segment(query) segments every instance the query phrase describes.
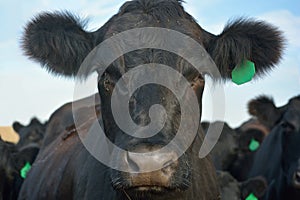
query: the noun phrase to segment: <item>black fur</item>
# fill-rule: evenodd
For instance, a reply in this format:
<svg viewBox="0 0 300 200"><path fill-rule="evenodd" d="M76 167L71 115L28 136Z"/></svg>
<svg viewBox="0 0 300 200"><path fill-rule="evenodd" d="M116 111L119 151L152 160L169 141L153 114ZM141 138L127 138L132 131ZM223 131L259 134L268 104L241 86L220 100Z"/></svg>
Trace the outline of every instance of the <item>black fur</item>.
<svg viewBox="0 0 300 200"><path fill-rule="evenodd" d="M250 115L256 116L264 110L266 106L269 106L273 108L276 108L274 101L272 97L270 97L263 95L261 95L256 98L249 101L248 106L248 111Z"/></svg>
<svg viewBox="0 0 300 200"><path fill-rule="evenodd" d="M257 75L262 75L269 70L280 61L285 44L285 40L281 31L272 25L262 21L251 19L240 18L229 22L225 27L222 33L218 36L210 41L208 51L219 68L222 75L228 78L231 77L231 72L234 67L239 64L245 59L247 59L255 63Z"/></svg>
<svg viewBox="0 0 300 200"><path fill-rule="evenodd" d="M155 19L160 20L161 18L174 17L185 17L187 16L182 5L183 1L179 0L168 0L170 1L162 0L151 1L147 0L136 0L132 1L129 1L124 4L120 9L118 15L119 16L123 15L126 13L130 13L135 12L144 13L152 15Z"/></svg>
<svg viewBox="0 0 300 200"><path fill-rule="evenodd" d="M263 95L262 95L252 100L248 103L248 111L250 115L255 116L258 120L258 121L264 125L270 130L272 129L275 124L279 119L283 108L277 108L274 103L274 100L270 97Z"/></svg>
<svg viewBox="0 0 300 200"><path fill-rule="evenodd" d="M87 55L93 48L92 34L88 33L84 29L86 21L82 20L68 12L56 12L52 13L42 13L37 16L27 24L22 41L22 47L26 55L36 61L40 62L48 71L58 75L74 76L77 72L82 62Z"/></svg>

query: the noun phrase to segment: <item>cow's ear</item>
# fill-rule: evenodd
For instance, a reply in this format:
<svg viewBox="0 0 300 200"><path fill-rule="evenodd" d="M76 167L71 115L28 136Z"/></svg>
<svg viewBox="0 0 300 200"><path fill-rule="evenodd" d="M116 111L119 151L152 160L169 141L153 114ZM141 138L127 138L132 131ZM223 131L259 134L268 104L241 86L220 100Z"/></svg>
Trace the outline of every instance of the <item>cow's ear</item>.
<svg viewBox="0 0 300 200"><path fill-rule="evenodd" d="M24 124L23 126L20 122L14 122L12 126L15 132L19 134L20 130L20 129L24 128Z"/></svg>
<svg viewBox="0 0 300 200"><path fill-rule="evenodd" d="M87 21L80 19L76 16L68 12L55 12L51 13L42 13L37 16L26 25L22 41L22 47L26 55L38 62L49 71L58 75L71 76L75 76L82 62L94 46L94 34L84 30Z"/></svg>
<svg viewBox="0 0 300 200"><path fill-rule="evenodd" d="M267 127L271 130L274 125L276 122L280 117L280 109L277 108L274 103L273 99L264 95L263 95L251 100L250 101L248 104L248 111L250 115L257 117L258 121Z"/></svg>
<svg viewBox="0 0 300 200"><path fill-rule="evenodd" d="M40 120L34 117L35 118L32 118L29 125L34 125L42 127L46 126L40 121Z"/></svg>
<svg viewBox="0 0 300 200"><path fill-rule="evenodd" d="M211 39L207 40L206 48L218 67L223 78L231 78L231 71L246 60L249 60L255 64L256 70L256 75L261 76L279 62L284 48L285 42L282 32L275 27L265 22L251 19L238 19L228 23L221 34L217 36L211 36Z"/></svg>
<svg viewBox="0 0 300 200"><path fill-rule="evenodd" d="M265 193L267 189L268 185L267 186L267 182L264 177L259 176L258 177L254 177L249 179L246 181L241 183L241 199L248 199L246 198L250 196L256 196L254 197L258 198L262 197Z"/></svg>

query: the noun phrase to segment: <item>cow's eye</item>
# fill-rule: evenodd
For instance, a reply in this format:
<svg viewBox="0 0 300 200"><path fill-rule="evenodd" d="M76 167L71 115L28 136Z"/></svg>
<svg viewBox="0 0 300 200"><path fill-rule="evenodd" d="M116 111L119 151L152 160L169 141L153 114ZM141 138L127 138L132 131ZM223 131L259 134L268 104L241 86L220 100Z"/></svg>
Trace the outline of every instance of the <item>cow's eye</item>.
<svg viewBox="0 0 300 200"><path fill-rule="evenodd" d="M105 73L103 78L104 78L103 82L103 86L105 90L105 91L109 92L112 91L113 87L113 86L110 76L106 73Z"/></svg>
<svg viewBox="0 0 300 200"><path fill-rule="evenodd" d="M110 91L110 81L106 79L107 80L104 80L103 86L104 84L104 88L106 91Z"/></svg>
<svg viewBox="0 0 300 200"><path fill-rule="evenodd" d="M284 121L280 124L281 126L284 130L284 132L289 133L294 132L296 129L294 125L293 124L286 121Z"/></svg>

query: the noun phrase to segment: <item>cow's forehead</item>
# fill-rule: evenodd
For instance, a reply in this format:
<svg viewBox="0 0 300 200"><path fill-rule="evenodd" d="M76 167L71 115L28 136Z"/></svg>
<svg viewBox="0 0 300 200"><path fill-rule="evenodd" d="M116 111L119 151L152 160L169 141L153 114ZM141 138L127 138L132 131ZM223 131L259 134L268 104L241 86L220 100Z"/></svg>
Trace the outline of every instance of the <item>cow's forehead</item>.
<svg viewBox="0 0 300 200"><path fill-rule="evenodd" d="M300 95L296 97L295 97L290 100L289 104L294 107L300 112Z"/></svg>
<svg viewBox="0 0 300 200"><path fill-rule="evenodd" d="M181 1L175 0L149 1L138 0L136 1L131 1L127 2L122 6L117 14L109 20L109 27L107 30L105 38L108 38L115 34L132 29L136 28L151 27L158 27L170 29L178 31L191 37L197 40L201 37L202 29L196 22L192 16L185 12L181 4Z"/></svg>
<svg viewBox="0 0 300 200"><path fill-rule="evenodd" d="M186 35L192 38L198 42L198 43L202 44L203 40L205 39L203 33L203 29L193 20L188 19L184 18L172 19L168 18L163 20L157 20L151 16L147 16L133 13L129 13L123 16L116 17L110 25L110 27L108 28L104 38L107 39L111 37L116 34L121 33L128 30L139 28L154 27L174 30ZM156 38L159 39L161 38Z"/></svg>
<svg viewBox="0 0 300 200"><path fill-rule="evenodd" d="M190 21L184 18L180 18L176 20L172 20L166 19L166 22L158 21L151 17L145 17L143 14L142 16L138 14L134 15L129 14L127 15L121 16L114 19L107 31L104 38L109 39L117 34L123 33L123 32L134 29L138 29L150 27L155 27L159 28L170 29L186 35L196 41L199 45L203 46L204 35L202 35L202 31L201 27L197 25L194 21ZM196 70L183 58L173 53L164 50L158 49L140 49L128 53L122 56L115 63L114 61L113 67L124 73L132 68L142 64L153 63L157 63L164 64L173 68L175 68L179 71L183 73L190 72L185 74L198 74ZM137 34L136 37L141 38L141 40L147 41L156 40L156 43L167 45L173 45L171 44L165 44L164 36L152 34L148 34L147 37ZM121 42L115 46L122 45L126 45L126 43ZM175 51L185 51L185 49L178 49ZM207 54L207 52L203 52L203 54ZM130 40L128 44L130 47ZM116 48L115 51L119 51ZM174 41L175 43L179 41Z"/></svg>

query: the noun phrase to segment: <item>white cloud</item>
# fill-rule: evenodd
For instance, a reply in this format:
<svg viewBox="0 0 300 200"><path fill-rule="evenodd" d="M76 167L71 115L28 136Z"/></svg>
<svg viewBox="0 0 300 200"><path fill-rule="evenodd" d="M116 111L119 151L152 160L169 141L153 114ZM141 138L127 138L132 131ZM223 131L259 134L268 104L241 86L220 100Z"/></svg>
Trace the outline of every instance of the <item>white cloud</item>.
<svg viewBox="0 0 300 200"><path fill-rule="evenodd" d="M278 11L274 11L262 14L263 15L259 16L260 18L280 27L280 28L285 34L288 40L288 42L290 46L300 48L300 37L299 39L300 31L300 16L296 16L291 13L290 11L286 10L280 10Z"/></svg>

